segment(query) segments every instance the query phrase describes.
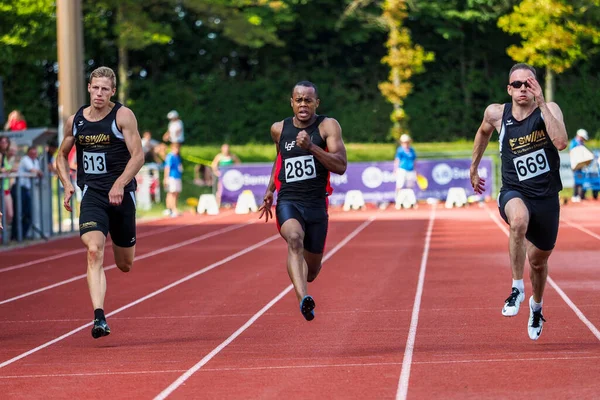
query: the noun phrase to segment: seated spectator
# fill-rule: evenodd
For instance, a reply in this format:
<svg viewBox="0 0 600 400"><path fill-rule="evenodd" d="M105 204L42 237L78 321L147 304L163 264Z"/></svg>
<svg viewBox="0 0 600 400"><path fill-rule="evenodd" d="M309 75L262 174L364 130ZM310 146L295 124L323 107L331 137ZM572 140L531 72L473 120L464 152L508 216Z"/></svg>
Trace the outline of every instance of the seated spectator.
<svg viewBox="0 0 600 400"><path fill-rule="evenodd" d="M141 138L143 153L144 151L144 157L145 163L155 163L160 161L156 157L156 146L159 145L159 141L152 139L151 131L145 131L142 135L142 140Z"/></svg>
<svg viewBox="0 0 600 400"><path fill-rule="evenodd" d="M212 186L213 181L212 176L212 169L202 164L197 164L194 168L194 183L199 186Z"/></svg>
<svg viewBox="0 0 600 400"><path fill-rule="evenodd" d="M18 131L27 129L27 125L25 120L21 112L17 110L13 110L8 116L7 120L4 127L4 131Z"/></svg>

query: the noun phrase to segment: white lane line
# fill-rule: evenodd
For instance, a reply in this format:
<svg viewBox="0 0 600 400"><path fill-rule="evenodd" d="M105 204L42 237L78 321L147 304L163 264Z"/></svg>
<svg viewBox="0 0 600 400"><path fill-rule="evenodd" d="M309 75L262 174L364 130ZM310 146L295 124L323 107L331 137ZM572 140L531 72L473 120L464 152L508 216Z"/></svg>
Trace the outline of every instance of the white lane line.
<svg viewBox="0 0 600 400"><path fill-rule="evenodd" d="M168 396L180 386L196 372L202 368L206 364L228 345L245 331L259 318L271 308L275 304L289 292L293 289L293 285L290 284L266 305L253 316L243 325L224 341L196 364L155 397L155 400L164 399ZM352 232L322 258L322 264L336 253L352 239L372 222L376 218L372 216Z"/></svg>
<svg viewBox="0 0 600 400"><path fill-rule="evenodd" d="M424 248L422 256L417 288L414 301L408 338L406 342L404 356L396 395L396 399L406 399L407 395L413 354L417 330L421 301L423 290L428 257L436 210L435 203L431 209L428 227L427 229Z"/></svg>
<svg viewBox="0 0 600 400"><path fill-rule="evenodd" d="M109 317L143 302L185 282L190 280L215 268L244 255L280 237L278 234L269 237L236 253L184 277L168 285L134 301L105 315ZM92 326L93 321L72 330L67 333L19 355L0 364L0 369L41 350L70 336L84 329Z"/></svg>
<svg viewBox="0 0 600 400"><path fill-rule="evenodd" d="M600 332L596 326L592 323L587 318L583 313L572 301L551 277L548 274L547 281L550 285L559 295L572 310L576 315L586 326L599 341L600 339ZM509 232L504 223L502 222L485 206L487 213L506 235L509 236ZM600 241L600 237L596 236L593 232L586 232L599 239Z"/></svg>
<svg viewBox="0 0 600 400"><path fill-rule="evenodd" d="M174 245L163 247L157 250L134 257L134 262L140 260L154 256L175 249L207 239L242 227L254 223L254 220L246 223L234 225L211 232L198 237L174 244ZM77 276L25 293L0 301L0 305L8 303L45 291L73 282L82 279L87 278L87 274L82 274ZM105 272L106 271L116 268L116 263L104 268Z"/></svg>
<svg viewBox="0 0 600 400"><path fill-rule="evenodd" d="M77 249L63 252L50 256L6 267L0 269L0 273L6 272L46 262L51 261L72 255L84 253L88 250L84 248L79 248ZM208 220L198 222L200 223L189 224L170 226L165 228L161 228L142 233L136 236L138 239L163 233L192 226L199 226L219 218L221 218L225 215L220 215ZM105 243L105 248L109 246L112 242L110 240Z"/></svg>
<svg viewBox="0 0 600 400"><path fill-rule="evenodd" d="M579 224L572 222L569 220L565 218L561 218L562 221L566 223L566 224L583 232L599 240L600 240L600 235L597 234L593 232Z"/></svg>

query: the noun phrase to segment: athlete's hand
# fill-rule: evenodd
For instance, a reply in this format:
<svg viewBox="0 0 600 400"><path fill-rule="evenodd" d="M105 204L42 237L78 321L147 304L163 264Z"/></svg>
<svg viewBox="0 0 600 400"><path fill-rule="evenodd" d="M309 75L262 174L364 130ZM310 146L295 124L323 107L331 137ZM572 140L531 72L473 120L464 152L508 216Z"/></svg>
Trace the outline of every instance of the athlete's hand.
<svg viewBox="0 0 600 400"><path fill-rule="evenodd" d="M526 79L527 84L530 86L526 88L527 91L533 95L538 106L539 106L545 102L542 89L540 85L536 79L530 76Z"/></svg>
<svg viewBox="0 0 600 400"><path fill-rule="evenodd" d="M470 175L471 183L475 193L480 194L482 194L485 190L485 179L484 179L480 177L479 176L477 171L470 173Z"/></svg>
<svg viewBox="0 0 600 400"><path fill-rule="evenodd" d="M71 203L71 199L73 195L75 190L72 184L64 187L64 200L63 204L65 209L70 212L72 211Z"/></svg>
<svg viewBox="0 0 600 400"><path fill-rule="evenodd" d="M124 194L124 186L121 185L117 182L115 182L112 187L109 193L109 203L112 205L118 206L122 203Z"/></svg>
<svg viewBox="0 0 600 400"><path fill-rule="evenodd" d="M305 130L301 130L298 134L296 138L296 145L302 148L302 149L309 150L312 144L311 138Z"/></svg>
<svg viewBox="0 0 600 400"><path fill-rule="evenodd" d="M273 196L273 192L269 190L268 189L264 196L262 205L260 206L258 211L260 212L259 219L261 219L264 214L265 218L265 222L268 222L269 218L273 218L272 212Z"/></svg>

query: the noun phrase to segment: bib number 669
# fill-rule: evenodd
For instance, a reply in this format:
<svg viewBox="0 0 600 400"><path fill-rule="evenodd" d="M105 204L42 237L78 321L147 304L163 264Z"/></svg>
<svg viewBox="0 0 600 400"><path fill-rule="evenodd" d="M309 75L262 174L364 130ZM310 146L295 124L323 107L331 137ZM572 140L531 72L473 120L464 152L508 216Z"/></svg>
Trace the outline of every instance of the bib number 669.
<svg viewBox="0 0 600 400"><path fill-rule="evenodd" d="M543 149L518 157L513 160L519 181L523 181L540 175L549 171L549 164Z"/></svg>

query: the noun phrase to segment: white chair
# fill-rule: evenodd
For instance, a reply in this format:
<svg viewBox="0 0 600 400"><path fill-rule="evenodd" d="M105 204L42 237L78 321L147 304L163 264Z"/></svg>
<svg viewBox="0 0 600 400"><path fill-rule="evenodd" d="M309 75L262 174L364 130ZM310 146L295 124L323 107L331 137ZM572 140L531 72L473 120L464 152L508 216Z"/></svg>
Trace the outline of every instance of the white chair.
<svg viewBox="0 0 600 400"><path fill-rule="evenodd" d="M216 199L215 195L211 194L204 194L199 197L199 199L197 208L197 212L202 215L205 211L209 215L215 215L219 214L219 208Z"/></svg>
<svg viewBox="0 0 600 400"><path fill-rule="evenodd" d="M465 206L468 202L467 199L467 195L465 189L461 187L453 187L448 190L445 206L446 208L461 207Z"/></svg>
<svg viewBox="0 0 600 400"><path fill-rule="evenodd" d="M365 203L363 195L360 190L350 190L346 193L343 208L344 211L348 211L352 209L357 210L365 207Z"/></svg>
<svg viewBox="0 0 600 400"><path fill-rule="evenodd" d="M251 190L244 190L238 197L235 210L235 214L247 214L251 211L257 213L258 209L254 195Z"/></svg>
<svg viewBox="0 0 600 400"><path fill-rule="evenodd" d="M395 207L398 211L401 208L405 208L405 209L417 206L417 201L415 193L413 189L408 188L399 190L396 196L395 203Z"/></svg>

